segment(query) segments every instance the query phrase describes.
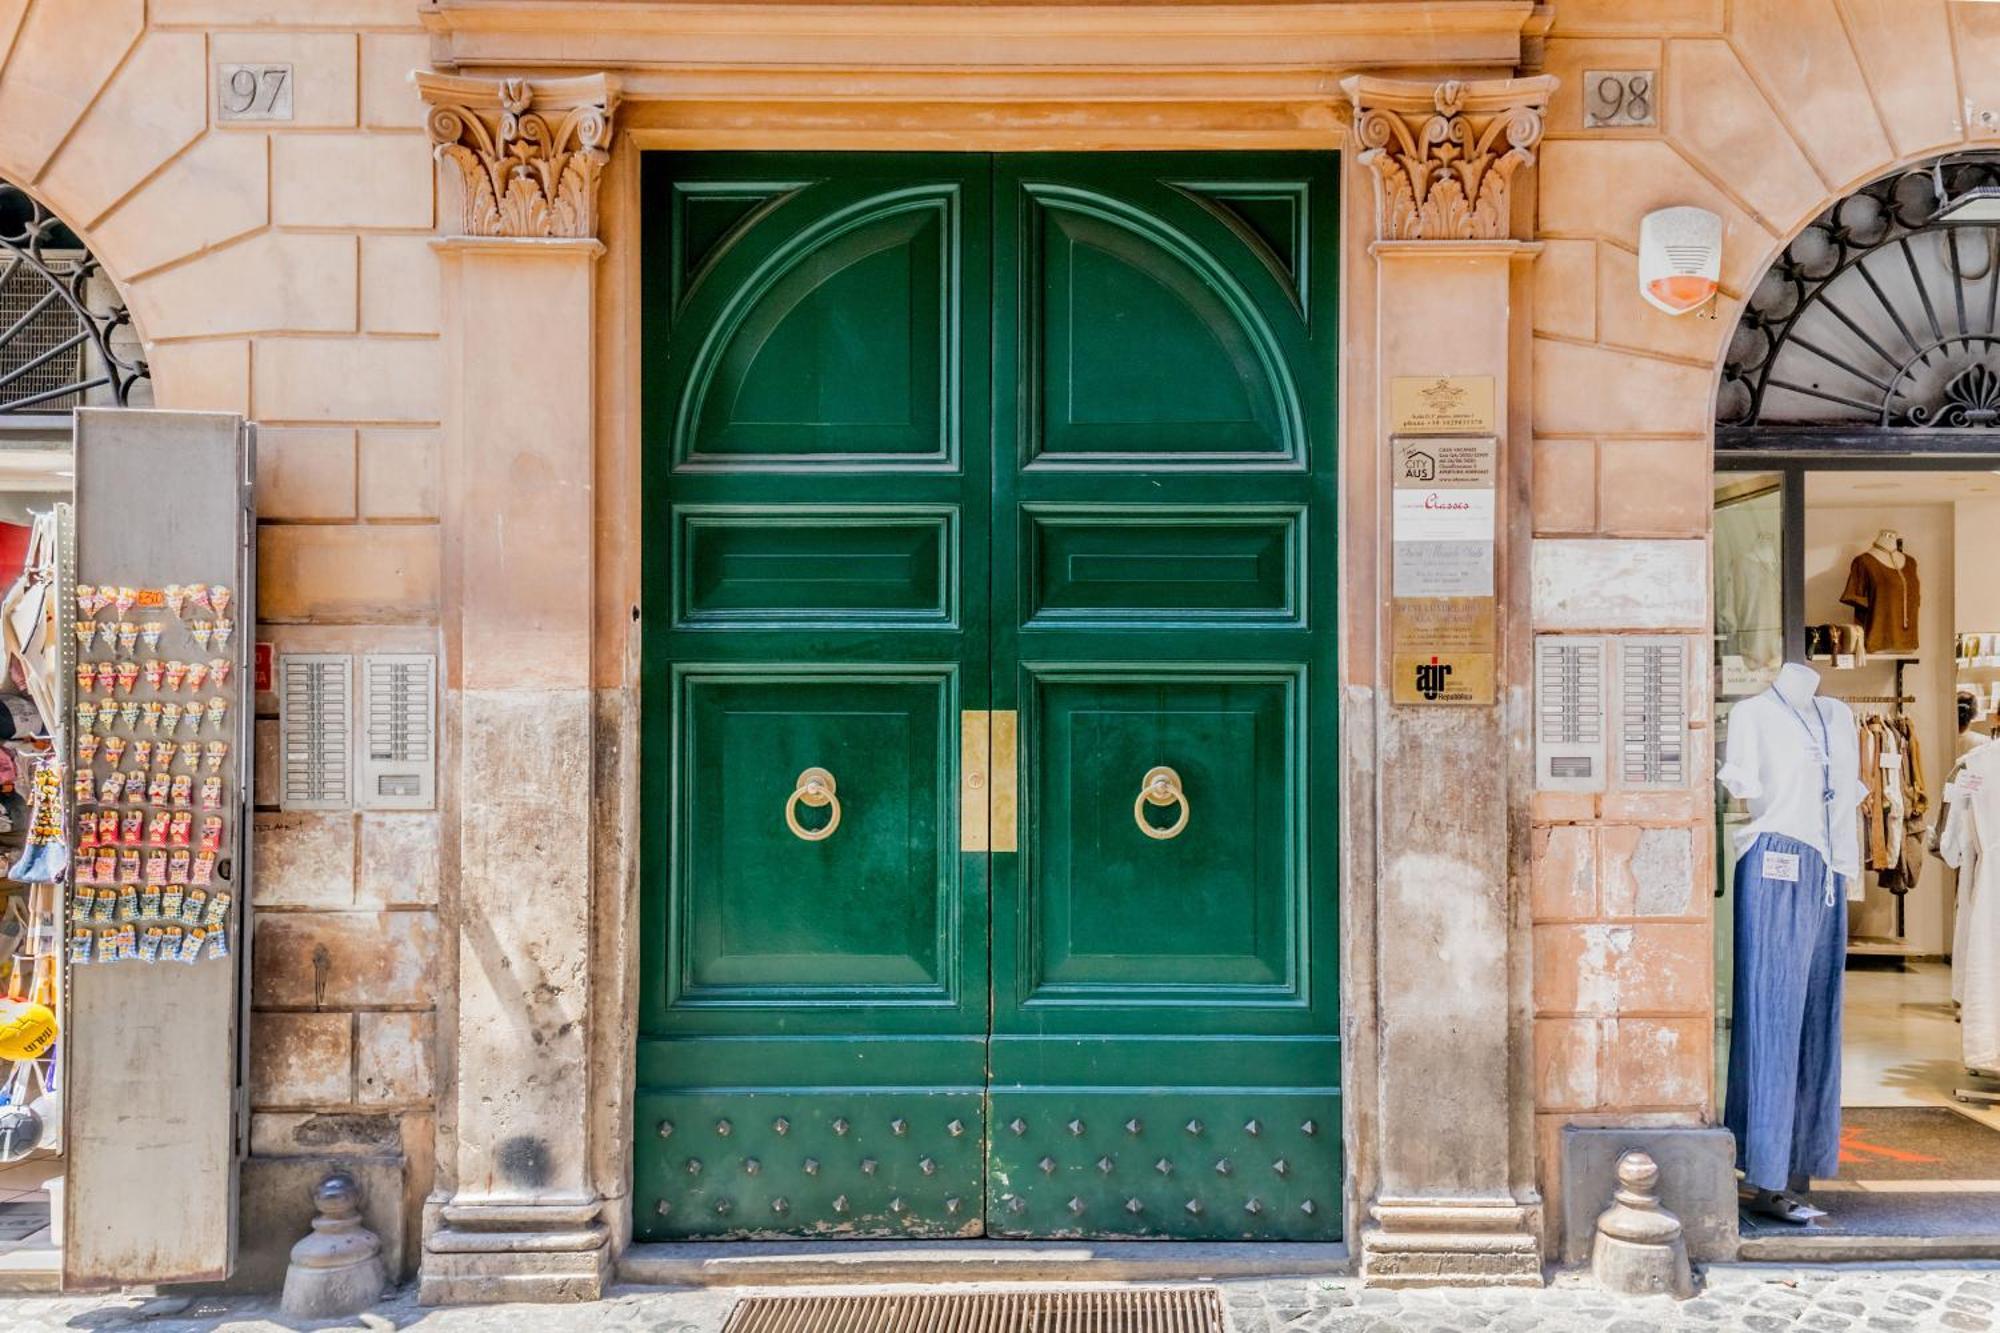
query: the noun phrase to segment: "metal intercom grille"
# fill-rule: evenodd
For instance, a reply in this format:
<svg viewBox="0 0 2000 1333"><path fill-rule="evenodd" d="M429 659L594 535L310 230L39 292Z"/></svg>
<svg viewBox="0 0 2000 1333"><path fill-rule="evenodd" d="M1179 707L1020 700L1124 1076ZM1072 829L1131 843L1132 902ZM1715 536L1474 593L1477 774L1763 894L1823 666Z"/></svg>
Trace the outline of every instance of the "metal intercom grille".
<svg viewBox="0 0 2000 1333"><path fill-rule="evenodd" d="M427 654L369 654L363 660L365 749L362 758L361 806L372 809L429 809L435 804L435 656Z"/></svg>
<svg viewBox="0 0 2000 1333"><path fill-rule="evenodd" d="M284 654L279 657L277 682L280 708L280 806L287 810L339 810L351 808L353 801L350 761L352 726L352 656L341 654Z"/></svg>
<svg viewBox="0 0 2000 1333"><path fill-rule="evenodd" d="M13 331L0 340L0 401L20 401L82 381L87 336L82 318L52 290L49 281L18 256L0 257L0 332ZM41 257L58 279L67 281L74 275L82 256L64 256L50 252ZM44 399L34 404L35 411L62 412L82 403L82 393L74 392Z"/></svg>
<svg viewBox="0 0 2000 1333"><path fill-rule="evenodd" d="M947 1333L1224 1333L1219 1293L1213 1288L1166 1289L1028 1291L753 1297L739 1303L726 1324L725 1333Z"/></svg>

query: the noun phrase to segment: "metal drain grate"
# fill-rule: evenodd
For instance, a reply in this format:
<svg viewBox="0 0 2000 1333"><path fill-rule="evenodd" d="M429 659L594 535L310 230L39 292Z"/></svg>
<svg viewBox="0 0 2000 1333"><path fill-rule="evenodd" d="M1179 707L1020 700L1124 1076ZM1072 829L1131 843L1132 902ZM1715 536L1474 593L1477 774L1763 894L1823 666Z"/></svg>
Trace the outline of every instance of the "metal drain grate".
<svg viewBox="0 0 2000 1333"><path fill-rule="evenodd" d="M751 1297L736 1305L723 1333L1223 1333L1223 1315L1217 1291L1212 1288L936 1293Z"/></svg>

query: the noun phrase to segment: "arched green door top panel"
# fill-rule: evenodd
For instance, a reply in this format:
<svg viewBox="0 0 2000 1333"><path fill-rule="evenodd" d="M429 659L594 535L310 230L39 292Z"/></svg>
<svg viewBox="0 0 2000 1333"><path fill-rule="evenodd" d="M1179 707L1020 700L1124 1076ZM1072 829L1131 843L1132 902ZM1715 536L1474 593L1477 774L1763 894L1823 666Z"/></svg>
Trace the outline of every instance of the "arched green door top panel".
<svg viewBox="0 0 2000 1333"><path fill-rule="evenodd" d="M1303 414L1289 357L1301 348L1291 290L1269 246L1242 222L1153 179L1115 193L1030 177L1017 192L1023 341L1019 349L1021 387L1030 404L1029 465L1303 466L1307 453Z"/></svg>
<svg viewBox="0 0 2000 1333"><path fill-rule="evenodd" d="M683 466L742 467L951 466L957 453L956 407L961 369L956 338L964 203L958 183L936 182L850 198L854 191L829 182L806 186L733 219L682 210L682 252L674 256L676 281L690 256L701 254L680 322L704 327L684 366L674 421L674 458ZM734 226L734 235L711 236L721 226Z"/></svg>

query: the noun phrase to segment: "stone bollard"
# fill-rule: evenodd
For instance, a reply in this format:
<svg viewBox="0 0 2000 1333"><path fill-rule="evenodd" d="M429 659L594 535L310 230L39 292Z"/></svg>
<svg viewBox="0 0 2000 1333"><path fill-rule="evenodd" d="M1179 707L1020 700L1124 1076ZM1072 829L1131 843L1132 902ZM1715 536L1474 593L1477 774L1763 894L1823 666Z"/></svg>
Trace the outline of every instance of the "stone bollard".
<svg viewBox="0 0 2000 1333"><path fill-rule="evenodd" d="M1659 1167L1647 1153L1635 1150L1624 1153L1617 1163L1618 1184L1612 1205L1599 1215L1592 1257L1593 1277L1602 1288L1615 1293L1636 1296L1666 1294L1684 1300L1695 1294L1680 1221L1661 1207L1658 1194Z"/></svg>
<svg viewBox="0 0 2000 1333"><path fill-rule="evenodd" d="M314 1319L358 1314L378 1302L388 1282L379 1238L361 1223L359 1191L354 1181L343 1173L333 1173L315 1188L312 1199L320 1215L312 1221L312 1231L293 1247L284 1283L281 1308L288 1317Z"/></svg>

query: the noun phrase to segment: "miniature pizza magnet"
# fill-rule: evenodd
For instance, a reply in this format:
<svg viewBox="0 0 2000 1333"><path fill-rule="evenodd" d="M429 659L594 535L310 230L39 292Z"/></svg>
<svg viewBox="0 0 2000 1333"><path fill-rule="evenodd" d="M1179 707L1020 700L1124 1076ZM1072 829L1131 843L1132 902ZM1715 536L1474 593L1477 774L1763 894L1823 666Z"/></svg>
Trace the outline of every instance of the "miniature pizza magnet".
<svg viewBox="0 0 2000 1333"><path fill-rule="evenodd" d="M189 601L196 607L202 610L212 610L211 591L209 585L191 584L186 586L186 591Z"/></svg>
<svg viewBox="0 0 2000 1333"><path fill-rule="evenodd" d="M88 618L94 613L95 607L96 589L94 585L80 583L75 585L74 596L78 619Z"/></svg>
<svg viewBox="0 0 2000 1333"><path fill-rule="evenodd" d="M167 662L165 673L165 688L171 692L178 692L188 678L190 670L189 664L176 660Z"/></svg>
<svg viewBox="0 0 2000 1333"><path fill-rule="evenodd" d="M192 636L200 647L208 649L215 630L212 622L205 620L199 620L192 623L190 630Z"/></svg>
<svg viewBox="0 0 2000 1333"><path fill-rule="evenodd" d="M156 658L146 660L143 667L142 674L143 683L150 689L158 690L162 684L165 664Z"/></svg>
<svg viewBox="0 0 2000 1333"><path fill-rule="evenodd" d="M97 626L97 638L100 646L107 649L116 649L118 626L116 621L106 619L95 622Z"/></svg>
<svg viewBox="0 0 2000 1333"><path fill-rule="evenodd" d="M227 658L211 659L208 665L217 687L226 687L229 683L233 667L233 663Z"/></svg>
<svg viewBox="0 0 2000 1333"><path fill-rule="evenodd" d="M102 738L93 732L84 731L77 737L77 754L79 762L87 765L94 761Z"/></svg>
<svg viewBox="0 0 2000 1333"><path fill-rule="evenodd" d="M154 741L140 739L132 743L131 750L134 764L141 769L150 767L155 747Z"/></svg>
<svg viewBox="0 0 2000 1333"><path fill-rule="evenodd" d="M177 617L181 615L187 596L187 590L180 584L169 584L163 590L163 598L170 612Z"/></svg>
<svg viewBox="0 0 2000 1333"><path fill-rule="evenodd" d="M141 669L138 663L133 661L120 662L116 669L116 682L119 693L130 694L139 681Z"/></svg>
<svg viewBox="0 0 2000 1333"><path fill-rule="evenodd" d="M164 734L171 735L180 723L183 712L182 705L176 702L167 702L163 705L159 720L159 726Z"/></svg>
<svg viewBox="0 0 2000 1333"><path fill-rule="evenodd" d="M115 688L118 667L116 663L106 660L95 664L96 679L96 692L106 695L112 694Z"/></svg>
<svg viewBox="0 0 2000 1333"><path fill-rule="evenodd" d="M87 662L78 662L76 669L76 684L79 695L87 695L93 693L95 686L95 667L93 663Z"/></svg>
<svg viewBox="0 0 2000 1333"><path fill-rule="evenodd" d="M234 620L229 618L222 618L215 621L213 640L215 647L219 649L227 647L234 631Z"/></svg>
<svg viewBox="0 0 2000 1333"><path fill-rule="evenodd" d="M189 733L194 733L198 731L203 717L203 710L199 702L191 702L182 713L182 725L184 730Z"/></svg>
<svg viewBox="0 0 2000 1333"><path fill-rule="evenodd" d="M155 750L155 755L158 765L163 769L172 765L179 746L177 742L170 740L162 740L157 743Z"/></svg>
<svg viewBox="0 0 2000 1333"><path fill-rule="evenodd" d="M135 587L121 586L116 589L113 604L116 610L121 616L128 612L137 603L138 591Z"/></svg>
<svg viewBox="0 0 2000 1333"><path fill-rule="evenodd" d="M95 727L99 706L95 701L83 700L77 704L75 712L78 729L83 730L90 730Z"/></svg>
<svg viewBox="0 0 2000 1333"><path fill-rule="evenodd" d="M163 622L149 621L142 623L140 631L140 641L144 649L149 653L158 651L164 627Z"/></svg>
<svg viewBox="0 0 2000 1333"><path fill-rule="evenodd" d="M163 704L157 698L141 701L140 708L143 729L147 732L157 734L163 711Z"/></svg>
<svg viewBox="0 0 2000 1333"><path fill-rule="evenodd" d="M139 640L139 626L133 622L123 621L117 624L115 632L117 649L121 654L129 656L134 652Z"/></svg>
<svg viewBox="0 0 2000 1333"><path fill-rule="evenodd" d="M221 697L211 698L207 705L206 714L208 723L211 728L219 731L225 728L229 707L228 699Z"/></svg>
<svg viewBox="0 0 2000 1333"><path fill-rule="evenodd" d="M227 741L213 740L207 743L205 751L205 769L211 773L220 772L226 759L229 747Z"/></svg>
<svg viewBox="0 0 2000 1333"><path fill-rule="evenodd" d="M200 691L209 674L209 669L206 664L197 662L189 665L185 668L184 675L185 683L190 691Z"/></svg>
<svg viewBox="0 0 2000 1333"><path fill-rule="evenodd" d="M106 760L115 767L119 765L127 747L127 742L125 738L117 736L111 736L103 740L103 750Z"/></svg>
<svg viewBox="0 0 2000 1333"><path fill-rule="evenodd" d="M73 623L73 634L76 639L79 650L88 651L97 631L97 625L95 621L87 620L79 620Z"/></svg>

